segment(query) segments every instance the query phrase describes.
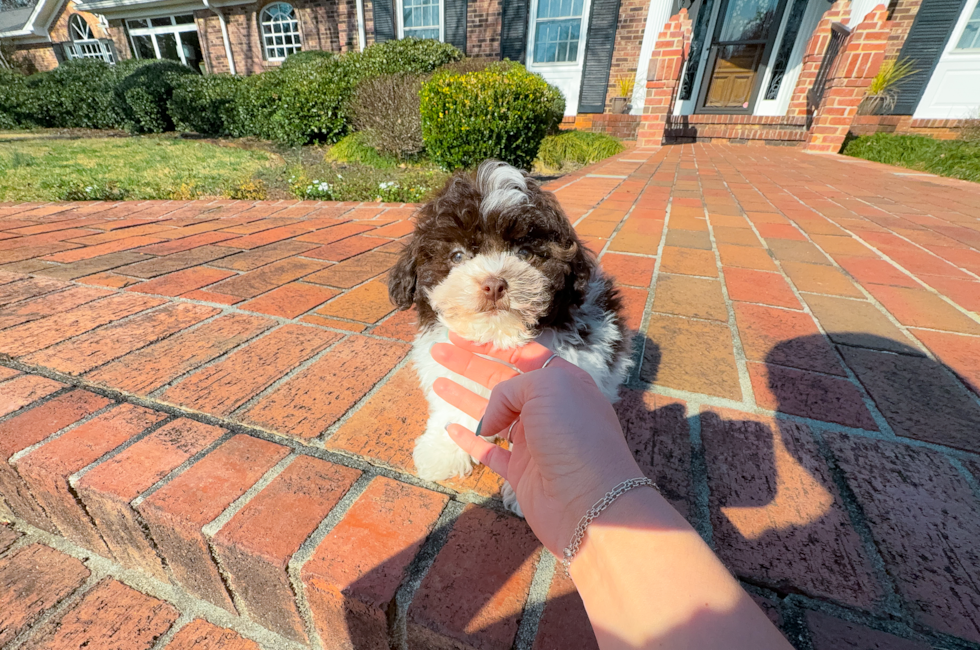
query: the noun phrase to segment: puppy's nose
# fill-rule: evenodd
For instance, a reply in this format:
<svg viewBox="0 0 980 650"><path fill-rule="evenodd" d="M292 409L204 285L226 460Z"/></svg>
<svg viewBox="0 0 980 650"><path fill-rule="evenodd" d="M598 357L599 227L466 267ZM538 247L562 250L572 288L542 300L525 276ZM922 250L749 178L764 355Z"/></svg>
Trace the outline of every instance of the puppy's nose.
<svg viewBox="0 0 980 650"><path fill-rule="evenodd" d="M485 280L482 285L482 290L486 299L492 303L494 303L502 298L505 294L508 287L507 281L501 278L492 277Z"/></svg>

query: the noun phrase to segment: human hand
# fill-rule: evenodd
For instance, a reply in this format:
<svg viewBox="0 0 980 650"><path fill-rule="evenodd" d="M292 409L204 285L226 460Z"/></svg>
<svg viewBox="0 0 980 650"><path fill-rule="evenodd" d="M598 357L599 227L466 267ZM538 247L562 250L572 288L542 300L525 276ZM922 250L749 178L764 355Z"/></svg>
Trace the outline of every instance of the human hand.
<svg viewBox="0 0 980 650"><path fill-rule="evenodd" d="M503 350L488 345L477 345L450 334L451 344L437 343L430 353L439 364L492 390L490 401L446 378L437 379L432 386L438 396L475 418L482 418L481 435L508 437L512 446L509 451L482 439L461 425L453 424L446 429L453 440L462 448L511 483L528 524L545 546L559 557L570 539L578 522L588 509L621 481L643 475L627 446L615 411L587 373L571 363L556 357L545 369L541 368L553 352L536 342L520 348ZM519 369L521 373L501 363L480 357L476 354L494 357Z"/></svg>

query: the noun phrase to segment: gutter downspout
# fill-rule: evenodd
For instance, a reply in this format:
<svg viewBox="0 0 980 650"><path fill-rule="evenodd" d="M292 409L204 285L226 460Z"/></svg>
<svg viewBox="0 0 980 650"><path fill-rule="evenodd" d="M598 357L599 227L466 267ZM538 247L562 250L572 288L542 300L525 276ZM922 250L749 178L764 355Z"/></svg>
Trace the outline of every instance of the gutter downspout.
<svg viewBox="0 0 980 650"><path fill-rule="evenodd" d="M209 9L218 17L222 35L226 56L228 62L230 75L236 75L236 70L235 65L230 44L230 39L224 15L221 11L211 5L209 0L202 0L205 7Z"/></svg>
<svg viewBox="0 0 980 650"><path fill-rule="evenodd" d="M358 33L358 46L360 51L364 50L366 46L365 20L364 0L356 0L357 21Z"/></svg>

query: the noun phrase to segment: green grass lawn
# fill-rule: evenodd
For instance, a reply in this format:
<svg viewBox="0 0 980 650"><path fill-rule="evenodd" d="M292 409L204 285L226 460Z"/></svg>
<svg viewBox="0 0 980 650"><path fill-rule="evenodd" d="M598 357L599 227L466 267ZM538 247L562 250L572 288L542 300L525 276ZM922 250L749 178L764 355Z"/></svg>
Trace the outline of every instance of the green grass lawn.
<svg viewBox="0 0 980 650"><path fill-rule="evenodd" d="M980 142L940 140L922 136L900 135L878 133L873 135L858 137L846 143L843 152L846 155L931 173L980 183Z"/></svg>
<svg viewBox="0 0 980 650"><path fill-rule="evenodd" d="M449 176L424 157L401 163L359 143L355 133L332 147L310 146L283 148L256 139L191 139L172 134L133 136L109 131L40 129L0 132L0 201L112 200L185 199L224 197L248 200L289 199L422 202L441 186ZM621 143L603 134L565 132L545 138L535 170L538 177L555 177L624 150Z"/></svg>
<svg viewBox="0 0 980 650"><path fill-rule="evenodd" d="M0 131L0 201L35 201L101 199L182 199L229 196L261 169L282 164L282 159L270 152L178 138L172 135L133 137L93 137L65 138L49 132Z"/></svg>

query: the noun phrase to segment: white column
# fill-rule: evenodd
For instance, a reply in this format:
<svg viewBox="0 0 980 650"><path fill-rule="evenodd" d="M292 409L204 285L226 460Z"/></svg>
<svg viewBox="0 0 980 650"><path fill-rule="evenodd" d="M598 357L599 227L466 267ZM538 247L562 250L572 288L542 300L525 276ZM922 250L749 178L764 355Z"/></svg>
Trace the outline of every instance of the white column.
<svg viewBox="0 0 980 650"><path fill-rule="evenodd" d="M630 115L641 115L646 96L646 86L648 66L657 38L670 18L670 11L674 0L650 0L649 8L637 67Z"/></svg>

